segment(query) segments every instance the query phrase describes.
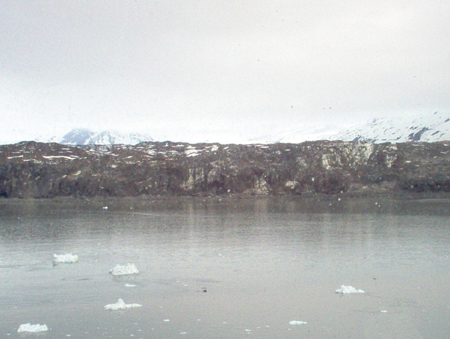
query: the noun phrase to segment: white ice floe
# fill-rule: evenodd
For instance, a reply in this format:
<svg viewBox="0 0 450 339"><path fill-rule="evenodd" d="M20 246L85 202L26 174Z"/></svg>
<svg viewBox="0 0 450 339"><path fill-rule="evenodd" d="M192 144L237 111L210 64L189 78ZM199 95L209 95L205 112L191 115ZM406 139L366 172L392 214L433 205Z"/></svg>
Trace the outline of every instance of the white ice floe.
<svg viewBox="0 0 450 339"><path fill-rule="evenodd" d="M130 263L126 265L121 265L119 264L117 265L109 271L111 274L116 275L123 275L138 274L139 272L135 264L131 263L130 265Z"/></svg>
<svg viewBox="0 0 450 339"><path fill-rule="evenodd" d="M125 287L132 288L132 287L136 287L136 285L135 284L131 284L127 283L126 285L125 283Z"/></svg>
<svg viewBox="0 0 450 339"><path fill-rule="evenodd" d="M140 304L135 303L131 304L127 304L122 300L124 299L119 298L118 302L114 304L109 304L104 306L105 310L118 310L137 307L142 307L142 305Z"/></svg>
<svg viewBox="0 0 450 339"><path fill-rule="evenodd" d="M341 288L337 289L336 292L337 293L345 294L350 293L365 293L364 291L360 289L356 289L355 287L351 286L349 286L341 285Z"/></svg>
<svg viewBox="0 0 450 339"><path fill-rule="evenodd" d="M307 322L303 321L293 320L288 323L291 325L300 325L307 324Z"/></svg>
<svg viewBox="0 0 450 339"><path fill-rule="evenodd" d="M25 324L21 324L17 331L18 333L25 332L29 332L34 333L48 331L48 328L46 324L41 325L39 324L35 324L33 325L29 323Z"/></svg>
<svg viewBox="0 0 450 339"><path fill-rule="evenodd" d="M70 254L63 254L57 255L59 254L54 254L54 262L59 263L74 263L78 261L78 255Z"/></svg>

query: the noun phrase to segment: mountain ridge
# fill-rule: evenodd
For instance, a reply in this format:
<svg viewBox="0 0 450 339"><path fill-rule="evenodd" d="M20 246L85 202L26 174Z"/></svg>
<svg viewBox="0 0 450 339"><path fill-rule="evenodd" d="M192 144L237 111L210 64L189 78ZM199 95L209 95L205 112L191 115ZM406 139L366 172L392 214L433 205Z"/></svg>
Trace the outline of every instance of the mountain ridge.
<svg viewBox="0 0 450 339"><path fill-rule="evenodd" d="M333 140L354 141L363 141L377 143L391 142L392 143L415 142L433 142L450 140L450 114L446 113L434 112L432 114L409 118L410 117L378 118L372 119L364 123L353 126L351 128L342 131L331 137Z"/></svg>
<svg viewBox="0 0 450 339"><path fill-rule="evenodd" d="M345 141L360 141L376 143L433 142L450 140L450 113L435 112L411 117L389 117L374 118L365 122L346 127L329 124L325 125L307 124L287 130L276 130L234 139L230 135L231 142L225 143L243 144L302 143L300 142L325 140L334 141L340 140ZM98 132L82 128L78 128L70 131L61 137L39 138L34 141L43 142L54 142L69 145L115 145L119 144L134 145L144 142L157 141L166 141L196 143L220 142L213 137L218 138L217 134L209 136L205 134L203 141L196 136L195 141L191 140L194 133L190 133L191 137L179 135L171 138L169 133L164 139L153 138L149 133L135 133L105 130Z"/></svg>

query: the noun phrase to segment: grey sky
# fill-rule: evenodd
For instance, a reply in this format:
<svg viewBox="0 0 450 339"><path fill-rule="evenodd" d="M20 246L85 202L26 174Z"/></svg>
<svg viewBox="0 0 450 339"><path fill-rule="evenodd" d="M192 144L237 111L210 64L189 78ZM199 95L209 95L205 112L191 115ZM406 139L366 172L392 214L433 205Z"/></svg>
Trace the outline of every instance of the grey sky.
<svg viewBox="0 0 450 339"><path fill-rule="evenodd" d="M74 128L144 130L155 135L169 131L180 133L209 130L215 132L234 130L241 133L276 128L293 128L308 123L350 123L376 116L405 115L450 110L450 1L381 0L375 1L347 0L217 1L70 0L38 1L13 0L0 2L0 110L4 139L11 135L21 139L31 139L40 134L52 134Z"/></svg>

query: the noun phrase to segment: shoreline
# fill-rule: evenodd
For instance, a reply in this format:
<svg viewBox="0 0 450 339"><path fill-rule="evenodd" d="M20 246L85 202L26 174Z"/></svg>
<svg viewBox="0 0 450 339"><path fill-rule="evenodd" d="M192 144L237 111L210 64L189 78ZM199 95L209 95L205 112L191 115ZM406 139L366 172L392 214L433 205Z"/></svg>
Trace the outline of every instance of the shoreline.
<svg viewBox="0 0 450 339"><path fill-rule="evenodd" d="M450 193L446 192L378 192L356 191L354 192L346 192L330 194L322 193L310 193L294 195L286 194L259 194L233 194L211 195L151 195L116 197L98 197L100 196L88 197L60 196L45 198L8 198L0 197L0 204L11 202L35 202L39 201L46 202L53 202L57 203L72 202L97 203L113 201L121 202L158 202L179 200L192 201L238 201L243 200L245 201L258 200L313 201L338 201L342 199L351 200L366 199L403 200L407 201L424 200L450 200Z"/></svg>

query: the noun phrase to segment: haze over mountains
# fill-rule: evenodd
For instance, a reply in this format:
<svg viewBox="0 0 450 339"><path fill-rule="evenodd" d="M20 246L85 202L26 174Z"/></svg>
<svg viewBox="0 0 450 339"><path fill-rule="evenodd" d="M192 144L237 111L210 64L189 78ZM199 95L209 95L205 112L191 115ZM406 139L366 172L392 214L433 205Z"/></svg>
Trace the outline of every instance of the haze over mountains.
<svg viewBox="0 0 450 339"><path fill-rule="evenodd" d="M39 138L35 141L48 142L54 142L71 145L91 145L95 144L102 145L125 144L132 145L148 141L167 141L197 143L202 142L219 143L250 144L291 143L298 143L306 141L323 140L366 141L376 143L389 142L393 143L406 142L432 142L446 140L450 140L450 113L434 112L420 116L410 117L375 118L363 123L344 128L338 125L319 126L312 124L289 130L274 131L266 134L241 136L226 142L214 139L214 135L205 135L203 140L196 138L177 136L173 138L169 137L162 139L152 137L151 133L123 133L116 131L103 131L97 132L87 129L74 129L63 136L48 138Z"/></svg>
<svg viewBox="0 0 450 339"><path fill-rule="evenodd" d="M276 133L258 138L251 139L253 142L266 143L274 143L278 142L287 143L297 143L305 141L322 140L365 141L376 143L380 143L389 142L393 143L408 142L432 142L446 140L450 140L450 113L445 113L435 112L416 117L407 117L375 118L363 123L358 124L345 128L331 125L327 126L307 126L300 129L296 129L283 133Z"/></svg>

